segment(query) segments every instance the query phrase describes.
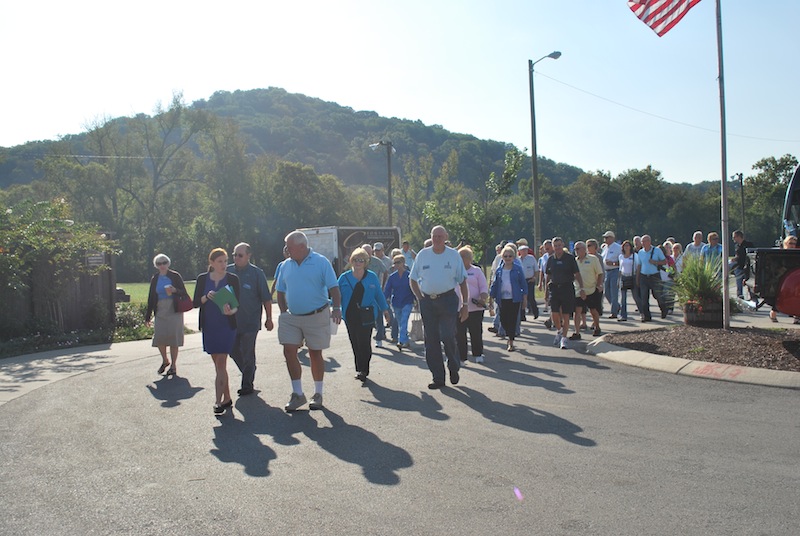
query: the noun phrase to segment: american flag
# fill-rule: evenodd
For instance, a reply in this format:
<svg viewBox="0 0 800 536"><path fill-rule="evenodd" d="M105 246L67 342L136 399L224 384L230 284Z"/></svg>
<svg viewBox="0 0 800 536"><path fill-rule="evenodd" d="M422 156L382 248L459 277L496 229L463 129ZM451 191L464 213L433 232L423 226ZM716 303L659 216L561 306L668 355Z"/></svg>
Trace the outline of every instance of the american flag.
<svg viewBox="0 0 800 536"><path fill-rule="evenodd" d="M635 15L652 29L658 36L662 36L666 33L681 20L688 11L697 4L701 0L642 0L638 1L628 1L628 5Z"/></svg>

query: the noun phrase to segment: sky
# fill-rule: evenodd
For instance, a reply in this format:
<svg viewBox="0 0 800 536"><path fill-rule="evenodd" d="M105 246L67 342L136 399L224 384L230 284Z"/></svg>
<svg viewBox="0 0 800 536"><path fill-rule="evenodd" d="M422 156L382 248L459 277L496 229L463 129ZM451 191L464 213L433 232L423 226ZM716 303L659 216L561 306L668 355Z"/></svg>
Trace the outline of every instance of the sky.
<svg viewBox="0 0 800 536"><path fill-rule="evenodd" d="M556 50L563 54L558 60L546 58L536 64L534 79L538 155L614 177L627 170L653 166L668 182L720 181L722 173L715 0L701 0L672 31L660 38L631 12L625 0L411 0L391 2L352 0L259 1L143 0L135 2L30 0L25 2L4 2L0 10L0 48L3 52L3 81L0 85L0 148L82 132L105 119L153 112L159 103L168 104L176 92L188 103L210 97L214 92L276 87L361 110L441 126L451 131L514 144L530 154L531 138L528 60L537 60ZM800 158L799 40L795 26L800 17L798 0L721 0L727 133L727 174L753 175L752 165L762 158L790 154Z"/></svg>

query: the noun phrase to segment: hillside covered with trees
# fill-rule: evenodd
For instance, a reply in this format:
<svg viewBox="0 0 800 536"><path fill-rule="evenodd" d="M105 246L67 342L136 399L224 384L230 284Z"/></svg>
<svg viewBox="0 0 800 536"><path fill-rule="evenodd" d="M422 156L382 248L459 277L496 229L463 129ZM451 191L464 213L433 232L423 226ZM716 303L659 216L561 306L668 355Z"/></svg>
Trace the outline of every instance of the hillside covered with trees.
<svg viewBox="0 0 800 536"><path fill-rule="evenodd" d="M269 272L279 260L283 236L294 228L324 225L385 225L387 221L386 148L370 151L369 144L389 140L398 151L392 158L393 221L416 246L420 246L432 224L445 223L454 238L466 238L481 254L491 249L499 238L532 237L531 160L511 145L448 132L440 126L380 116L274 88L259 90L214 93L209 99L186 104L179 95L152 114L112 119L56 141L38 141L0 150L0 203L3 209L28 201L65 199L75 220L95 223L116 241L121 251L117 264L119 281L144 280L151 271L150 261L156 252L166 252L173 260L173 266L190 278L204 269L207 252L218 245L229 248L242 239L254 245L256 261ZM630 169L614 177L602 171L589 172L540 157L538 167L542 183L542 236L562 235L569 240L584 239L614 228L619 238L647 232L659 241L671 235L685 243L696 229L719 231L719 184L707 183L696 185L666 183L656 169ZM754 175L744 178L747 235L756 244L770 245L777 236L784 190L797 160L790 154L754 162ZM739 183L730 184L730 230L741 226Z"/></svg>

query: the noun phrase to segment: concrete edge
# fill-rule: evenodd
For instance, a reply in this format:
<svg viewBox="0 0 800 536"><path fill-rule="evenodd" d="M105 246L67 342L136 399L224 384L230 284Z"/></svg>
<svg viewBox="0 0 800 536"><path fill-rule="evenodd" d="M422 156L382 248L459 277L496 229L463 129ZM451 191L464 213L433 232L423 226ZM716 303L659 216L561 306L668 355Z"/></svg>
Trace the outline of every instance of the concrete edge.
<svg viewBox="0 0 800 536"><path fill-rule="evenodd" d="M730 365L719 363L691 360L647 353L628 349L605 342L605 335L588 343L586 348L586 352L602 359L627 365L646 369L692 377L791 389L800 389L800 372L785 371Z"/></svg>

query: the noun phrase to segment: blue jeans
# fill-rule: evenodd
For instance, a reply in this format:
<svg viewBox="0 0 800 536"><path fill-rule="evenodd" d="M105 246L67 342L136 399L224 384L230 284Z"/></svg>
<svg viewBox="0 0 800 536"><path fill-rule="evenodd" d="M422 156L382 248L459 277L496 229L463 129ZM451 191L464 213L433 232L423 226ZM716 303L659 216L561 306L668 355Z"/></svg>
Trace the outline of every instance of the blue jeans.
<svg viewBox="0 0 800 536"><path fill-rule="evenodd" d="M619 317L627 320L627 296L628 290L624 289L620 289L621 297ZM636 292L632 289L632 293Z"/></svg>
<svg viewBox="0 0 800 536"><path fill-rule="evenodd" d="M454 291L439 297L435 300L424 296L420 302L420 311L422 318L425 335L424 339L427 365L433 376L433 383L444 384L445 380L444 358L442 352L442 345L444 345L444 352L447 357L449 371L456 372L460 369L460 362L456 342L456 323L458 319L459 298Z"/></svg>
<svg viewBox="0 0 800 536"><path fill-rule="evenodd" d="M611 307L611 315L617 316L620 310L619 295L619 269L613 269L605 271L604 290L605 297Z"/></svg>
<svg viewBox="0 0 800 536"><path fill-rule="evenodd" d="M408 333L408 321L413 307L413 303L410 303L402 307L394 307L394 316L393 329L396 329L397 339L400 344L405 344L409 342Z"/></svg>

